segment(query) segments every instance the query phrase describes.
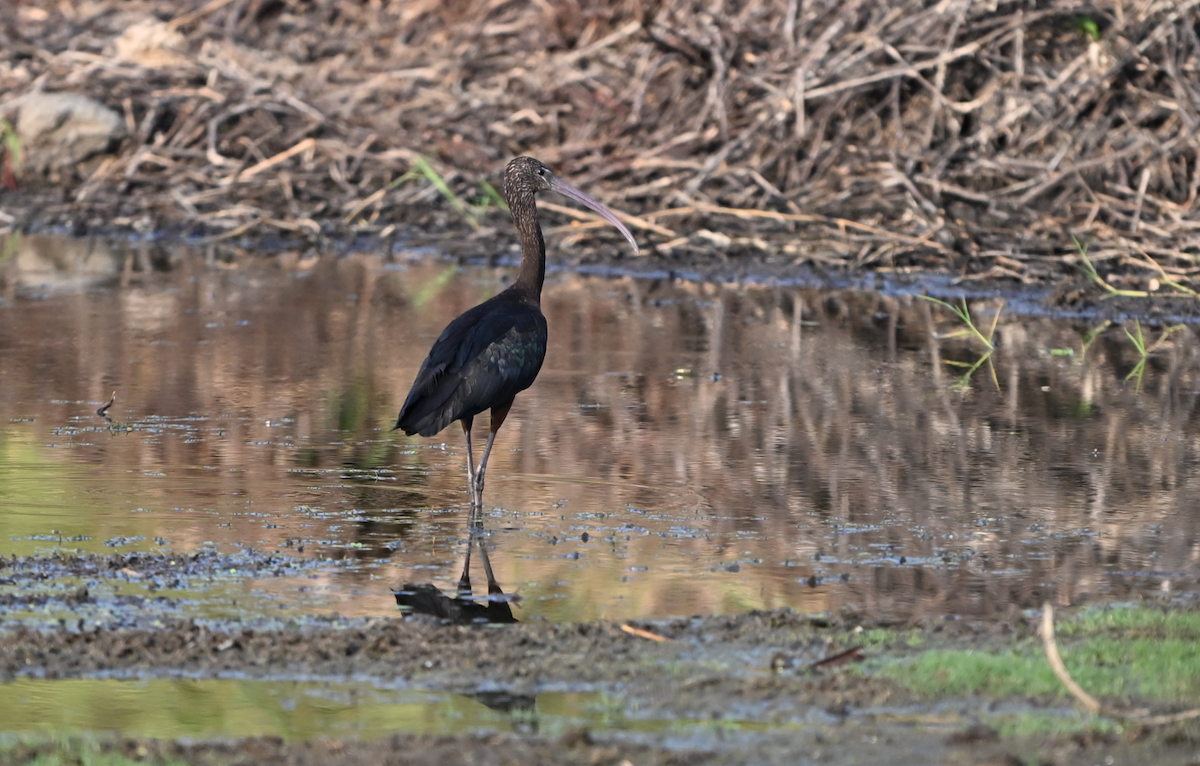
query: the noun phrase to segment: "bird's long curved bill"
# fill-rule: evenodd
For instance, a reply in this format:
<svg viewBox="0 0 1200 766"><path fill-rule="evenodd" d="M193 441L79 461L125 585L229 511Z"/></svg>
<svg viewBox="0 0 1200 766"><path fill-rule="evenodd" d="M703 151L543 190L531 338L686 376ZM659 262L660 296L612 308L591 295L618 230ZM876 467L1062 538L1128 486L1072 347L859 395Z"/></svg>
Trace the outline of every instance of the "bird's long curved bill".
<svg viewBox="0 0 1200 766"><path fill-rule="evenodd" d="M589 208L616 227L631 244L636 255L640 251L632 234L610 210L603 205L570 184L560 179L556 176L552 176L549 186L552 190Z"/></svg>

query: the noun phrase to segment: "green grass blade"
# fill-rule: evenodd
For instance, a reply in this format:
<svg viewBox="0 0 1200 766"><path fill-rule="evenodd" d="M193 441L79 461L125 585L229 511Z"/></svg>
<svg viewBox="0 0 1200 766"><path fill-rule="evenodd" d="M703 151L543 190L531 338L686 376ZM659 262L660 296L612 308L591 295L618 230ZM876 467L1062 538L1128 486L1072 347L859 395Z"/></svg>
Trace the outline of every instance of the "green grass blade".
<svg viewBox="0 0 1200 766"><path fill-rule="evenodd" d="M468 223L473 228L477 228L479 223L475 214L453 191L442 176L432 167L424 157L418 156L414 162L414 168L424 176Z"/></svg>
<svg viewBox="0 0 1200 766"><path fill-rule="evenodd" d="M0 118L0 137L6 150L11 158L13 171L19 171L21 168L23 157L20 138L11 124L7 119Z"/></svg>
<svg viewBox="0 0 1200 766"><path fill-rule="evenodd" d="M509 212L509 208L507 202L498 190L489 182L485 179L481 179L480 184L484 192L486 198L490 203L495 205L505 212Z"/></svg>
<svg viewBox="0 0 1200 766"><path fill-rule="evenodd" d="M1147 353L1142 330L1140 326L1140 321L1135 318L1135 328L1137 332L1136 336L1126 328L1123 328L1127 336L1131 341L1143 359L1147 356Z"/></svg>

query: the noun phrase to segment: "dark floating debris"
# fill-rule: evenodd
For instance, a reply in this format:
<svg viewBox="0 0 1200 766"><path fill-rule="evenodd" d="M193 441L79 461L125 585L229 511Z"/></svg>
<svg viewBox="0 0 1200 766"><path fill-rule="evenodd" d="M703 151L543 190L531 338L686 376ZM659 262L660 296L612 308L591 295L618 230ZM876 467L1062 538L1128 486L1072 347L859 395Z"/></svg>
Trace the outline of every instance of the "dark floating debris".
<svg viewBox="0 0 1200 766"><path fill-rule="evenodd" d="M859 662L865 660L865 654L862 646L855 646L855 647L833 655L824 658L810 664L809 668L814 671L818 672L825 669L834 667L853 662Z"/></svg>
<svg viewBox="0 0 1200 766"><path fill-rule="evenodd" d="M106 403L96 410L96 415L108 418L107 412L115 402L116 395L116 391L114 390L111 395L109 400Z"/></svg>

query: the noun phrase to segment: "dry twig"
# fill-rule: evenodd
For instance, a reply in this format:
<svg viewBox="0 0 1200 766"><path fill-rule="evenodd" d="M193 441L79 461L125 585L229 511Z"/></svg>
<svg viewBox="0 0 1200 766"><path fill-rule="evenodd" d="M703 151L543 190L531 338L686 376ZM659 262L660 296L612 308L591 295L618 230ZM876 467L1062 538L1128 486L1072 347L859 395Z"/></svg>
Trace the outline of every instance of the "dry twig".
<svg viewBox="0 0 1200 766"><path fill-rule="evenodd" d="M1106 706L1091 695L1076 682L1069 673L1059 654L1055 638L1053 606L1048 602L1044 602L1043 608L1041 630L1043 645L1047 660L1055 674L1075 699L1091 713L1124 720L1145 726L1157 726L1180 722L1200 717L1200 708L1183 711L1178 713L1153 716L1144 711L1125 710Z"/></svg>

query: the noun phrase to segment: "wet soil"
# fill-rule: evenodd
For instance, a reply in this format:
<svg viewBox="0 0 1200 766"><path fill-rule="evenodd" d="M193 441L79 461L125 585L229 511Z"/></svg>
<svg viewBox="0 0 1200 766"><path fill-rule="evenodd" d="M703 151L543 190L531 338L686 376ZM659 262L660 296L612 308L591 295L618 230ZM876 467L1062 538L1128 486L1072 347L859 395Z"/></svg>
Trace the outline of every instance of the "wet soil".
<svg viewBox="0 0 1200 766"><path fill-rule="evenodd" d="M0 633L0 679L97 677L194 677L347 679L456 693L490 700L517 699L551 689L600 692L629 717L712 723L711 735L628 737L609 731L574 730L565 735L546 736L514 726L514 733L465 733L455 737L396 735L381 741L327 740L294 743L266 736L231 742L194 742L129 739L105 740L101 748L144 762L231 763L540 764L544 763L647 764L794 763L801 752L813 763L981 764L1052 763L1192 763L1200 728L1186 725L1157 730L1133 728L1041 737L1004 737L982 720L1005 704L1005 700L923 700L871 671L881 658L916 653L899 637L865 651L865 662L814 669L813 663L860 644L869 621L846 615L810 616L785 609L731 616L678 619L634 625L667 640L654 640L627 632L627 625L602 622L570 624L456 625L424 616L385 620L308 619L281 625L165 620L152 626L124 627L81 621L53 628L15 627ZM1033 630L1022 617L1009 621L970 621L939 617L894 626L896 637L916 629L924 637L922 651L934 646L990 651ZM173 563L153 557L59 557L53 564L95 577L139 566L147 576ZM34 558L4 561L10 579L44 577L48 562ZM6 762L27 763L62 746L32 743L7 751ZM178 564L193 575L217 575L224 561L196 558ZM1028 712L1061 710L1062 700L1009 700Z"/></svg>
<svg viewBox="0 0 1200 766"><path fill-rule="evenodd" d="M569 764L662 766L794 763L798 752L808 752L808 763L839 762L846 753L853 753L855 763L920 764L936 763L1010 766L1024 762L985 735L983 744L966 747L946 745L936 739L922 742L906 736L880 736L873 730L855 731L847 737L825 736L813 741L803 737L774 735L716 750L683 748L668 750L645 745L604 743L582 730L548 741L507 734L431 737L396 736L380 742L369 743L333 741L296 745L269 738L248 740L236 745L225 743L198 744L129 740L110 744L106 749L152 763L167 760L206 764L241 763L268 764L395 764L440 766L444 764L514 765ZM1058 750L1071 754L1057 762L1085 764L1095 748L1066 741ZM52 748L27 747L17 757L30 762Z"/></svg>

